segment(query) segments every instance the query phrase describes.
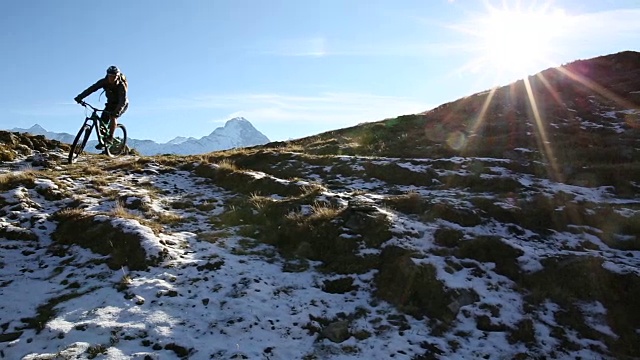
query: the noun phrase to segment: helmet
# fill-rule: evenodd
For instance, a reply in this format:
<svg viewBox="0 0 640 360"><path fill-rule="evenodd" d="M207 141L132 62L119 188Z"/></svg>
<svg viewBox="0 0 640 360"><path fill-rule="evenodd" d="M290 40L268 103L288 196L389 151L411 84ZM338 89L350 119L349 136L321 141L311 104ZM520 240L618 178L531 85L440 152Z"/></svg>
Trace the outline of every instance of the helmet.
<svg viewBox="0 0 640 360"><path fill-rule="evenodd" d="M118 75L120 72L120 70L115 66L110 66L106 71L107 75Z"/></svg>

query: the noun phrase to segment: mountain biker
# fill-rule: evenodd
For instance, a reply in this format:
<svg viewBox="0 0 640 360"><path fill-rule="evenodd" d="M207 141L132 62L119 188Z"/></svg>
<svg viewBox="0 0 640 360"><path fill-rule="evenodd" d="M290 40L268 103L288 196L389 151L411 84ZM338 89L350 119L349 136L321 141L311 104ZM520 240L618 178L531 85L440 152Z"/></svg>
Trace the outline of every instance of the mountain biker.
<svg viewBox="0 0 640 360"><path fill-rule="evenodd" d="M73 99L78 103L82 104L84 98L96 91L102 88L106 94L107 100L104 111L102 112L100 120L104 123L110 122L109 134L105 140L108 143L113 141L113 137L117 124L117 119L124 114L128 107L127 90L127 81L125 75L115 66L110 66L106 71L106 76L90 86ZM96 148L101 149L105 146L99 143Z"/></svg>

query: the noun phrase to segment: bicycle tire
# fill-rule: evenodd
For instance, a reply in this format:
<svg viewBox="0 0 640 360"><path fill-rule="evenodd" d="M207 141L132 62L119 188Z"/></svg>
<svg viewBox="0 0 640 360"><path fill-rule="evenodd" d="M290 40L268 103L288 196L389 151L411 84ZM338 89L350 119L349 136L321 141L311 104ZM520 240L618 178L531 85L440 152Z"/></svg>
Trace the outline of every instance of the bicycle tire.
<svg viewBox="0 0 640 360"><path fill-rule="evenodd" d="M127 134L126 127L122 124L118 124L114 133L114 138L112 143L105 147L105 151L108 156L111 157L117 156L122 154L126 149Z"/></svg>
<svg viewBox="0 0 640 360"><path fill-rule="evenodd" d="M89 138L91 134L91 127L85 124L81 127L76 136L71 146L68 157L68 163L71 164L75 163L80 155L83 151Z"/></svg>

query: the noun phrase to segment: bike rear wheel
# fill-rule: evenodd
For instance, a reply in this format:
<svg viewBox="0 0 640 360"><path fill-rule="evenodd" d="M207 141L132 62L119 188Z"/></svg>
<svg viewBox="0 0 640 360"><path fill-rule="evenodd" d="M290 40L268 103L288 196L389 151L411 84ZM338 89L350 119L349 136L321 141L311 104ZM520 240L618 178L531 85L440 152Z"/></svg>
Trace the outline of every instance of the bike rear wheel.
<svg viewBox="0 0 640 360"><path fill-rule="evenodd" d="M105 146L105 151L108 156L112 157L120 155L126 152L126 148L127 134L126 127L122 124L118 124L113 135L113 139L111 143Z"/></svg>
<svg viewBox="0 0 640 360"><path fill-rule="evenodd" d="M80 155L83 151L89 138L91 134L91 127L85 124L85 125L81 127L76 136L72 144L69 152L68 159L69 164L75 163Z"/></svg>

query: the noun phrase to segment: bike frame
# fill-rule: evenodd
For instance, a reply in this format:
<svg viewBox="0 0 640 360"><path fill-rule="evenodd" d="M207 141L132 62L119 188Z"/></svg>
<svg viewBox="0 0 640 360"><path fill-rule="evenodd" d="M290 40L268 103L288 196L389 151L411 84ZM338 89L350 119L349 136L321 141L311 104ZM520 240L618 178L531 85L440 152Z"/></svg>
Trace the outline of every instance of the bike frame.
<svg viewBox="0 0 640 360"><path fill-rule="evenodd" d="M109 123L103 123L100 119L99 112L105 112L105 110L98 109L88 103L82 102L81 104L86 107L92 108L92 113L90 116L86 116L85 120L85 124L91 127L92 131L95 127L97 137L99 143L105 145L103 140L107 133L108 135L108 126L111 120L109 120Z"/></svg>

